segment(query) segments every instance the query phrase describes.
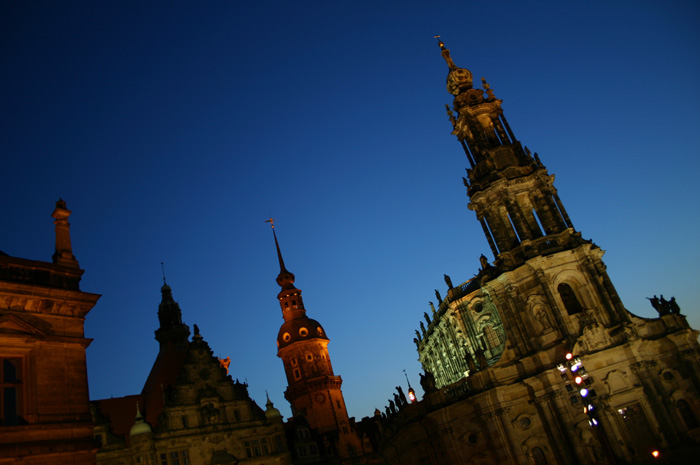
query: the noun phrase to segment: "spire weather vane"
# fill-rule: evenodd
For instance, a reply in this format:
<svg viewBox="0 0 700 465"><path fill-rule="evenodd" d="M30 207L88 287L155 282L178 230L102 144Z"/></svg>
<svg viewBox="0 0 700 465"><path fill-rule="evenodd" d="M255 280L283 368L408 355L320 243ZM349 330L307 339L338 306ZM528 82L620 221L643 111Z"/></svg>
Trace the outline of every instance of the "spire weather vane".
<svg viewBox="0 0 700 465"><path fill-rule="evenodd" d="M164 262L161 262L161 265L163 277L164 284L166 284L166 280L164 268Z"/></svg>
<svg viewBox="0 0 700 465"><path fill-rule="evenodd" d="M265 222L270 223L272 229L274 229L274 222L275 220L271 217L267 220L265 220Z"/></svg>

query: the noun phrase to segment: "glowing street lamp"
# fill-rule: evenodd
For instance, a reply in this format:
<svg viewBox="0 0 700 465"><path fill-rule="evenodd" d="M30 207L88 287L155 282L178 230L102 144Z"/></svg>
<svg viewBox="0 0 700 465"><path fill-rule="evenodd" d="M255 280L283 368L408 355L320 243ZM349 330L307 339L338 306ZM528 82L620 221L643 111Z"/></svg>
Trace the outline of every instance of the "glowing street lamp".
<svg viewBox="0 0 700 465"><path fill-rule="evenodd" d="M408 396L410 403L415 403L417 400L416 396L415 391L412 387L409 380L405 370L404 368L404 373L407 380L408 386Z"/></svg>

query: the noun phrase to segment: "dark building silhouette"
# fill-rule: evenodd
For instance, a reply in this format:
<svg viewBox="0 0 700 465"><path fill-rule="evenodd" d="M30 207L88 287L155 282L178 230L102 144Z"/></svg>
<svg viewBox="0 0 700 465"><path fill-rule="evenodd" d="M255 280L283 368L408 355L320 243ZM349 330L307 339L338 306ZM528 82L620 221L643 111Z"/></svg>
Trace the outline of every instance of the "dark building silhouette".
<svg viewBox="0 0 700 465"><path fill-rule="evenodd" d="M223 360L217 359L195 324L191 340L189 327L183 323L180 305L174 300L170 286L164 283L161 289L162 299L158 309L159 328L154 332L159 344L159 351L141 394L92 401L96 435L102 446L97 455L97 464L195 465L200 464L292 464L292 459L287 447L285 427L281 416L268 397L265 411L261 409L249 396L246 384L233 379L228 373L230 359Z"/></svg>

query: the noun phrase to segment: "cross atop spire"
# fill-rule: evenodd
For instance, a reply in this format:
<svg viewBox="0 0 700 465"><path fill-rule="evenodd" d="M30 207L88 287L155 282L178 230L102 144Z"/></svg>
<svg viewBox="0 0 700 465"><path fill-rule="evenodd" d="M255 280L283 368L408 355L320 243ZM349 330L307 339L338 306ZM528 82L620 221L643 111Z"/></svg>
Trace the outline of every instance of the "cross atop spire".
<svg viewBox="0 0 700 465"><path fill-rule="evenodd" d="M164 268L164 262L161 262L161 264L163 279L164 285L166 285L166 278Z"/></svg>

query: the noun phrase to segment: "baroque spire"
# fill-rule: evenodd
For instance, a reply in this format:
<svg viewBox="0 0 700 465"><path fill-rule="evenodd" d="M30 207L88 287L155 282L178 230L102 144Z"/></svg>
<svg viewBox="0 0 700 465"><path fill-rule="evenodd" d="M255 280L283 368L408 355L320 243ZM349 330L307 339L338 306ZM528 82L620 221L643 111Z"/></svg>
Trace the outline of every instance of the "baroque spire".
<svg viewBox="0 0 700 465"><path fill-rule="evenodd" d="M457 67L451 57L450 50L445 47L444 43L440 39L440 35L435 35L441 50L441 54L447 63L449 69L447 79L447 91L456 96L467 90L472 89L472 74L468 69Z"/></svg>
<svg viewBox="0 0 700 465"><path fill-rule="evenodd" d="M189 327L182 322L181 310L178 303L174 300L171 287L166 283L164 277L164 283L161 289L162 298L158 308L158 316L160 327L155 331L156 338L162 345L167 342L180 343L186 343L190 334Z"/></svg>
<svg viewBox="0 0 700 465"><path fill-rule="evenodd" d="M278 298L280 303L285 321L289 321L295 318L298 318L305 315L306 311L301 296L301 291L294 286L295 279L295 275L286 269L274 226L274 219L271 218L265 221L270 223L273 234L277 254L280 268L280 272L275 280L281 288Z"/></svg>
<svg viewBox="0 0 700 465"><path fill-rule="evenodd" d="M454 134L464 149L470 166L467 170L467 178L462 178L470 200L468 207L475 212L496 260L497 266L514 267L545 250L550 251L574 247L581 242L553 185L553 178L535 156L516 139L501 107L502 100L496 98L489 84L482 78L483 89L473 88L471 71L456 66L443 42L437 38L441 53L448 65L447 90L454 96L452 107L447 109Z"/></svg>

